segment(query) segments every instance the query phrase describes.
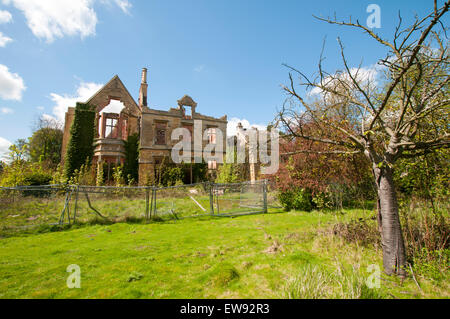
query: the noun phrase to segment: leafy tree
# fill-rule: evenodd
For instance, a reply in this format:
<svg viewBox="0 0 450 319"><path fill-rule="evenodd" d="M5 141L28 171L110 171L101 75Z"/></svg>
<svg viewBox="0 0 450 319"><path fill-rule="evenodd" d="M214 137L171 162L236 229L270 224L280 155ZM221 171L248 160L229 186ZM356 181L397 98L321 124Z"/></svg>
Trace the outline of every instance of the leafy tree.
<svg viewBox="0 0 450 319"><path fill-rule="evenodd" d="M38 122L37 128L33 134L29 139L29 152L31 161L36 162L48 162L52 167L56 167L61 162L61 151L63 136L63 132L60 127L60 126L56 121L42 118Z"/></svg>
<svg viewBox="0 0 450 319"><path fill-rule="evenodd" d="M24 139L18 139L16 142L9 147L10 152L9 154L9 158L12 164L19 163L21 163L27 161L29 157L29 153L28 150L29 146L26 140Z"/></svg>
<svg viewBox="0 0 450 319"><path fill-rule="evenodd" d="M353 27L362 31L387 49L386 57L379 61L385 72L383 82L377 82L366 76L361 68L351 68L346 58L342 42L338 38L343 64L343 70L333 73L324 72L321 56L316 79L311 79L294 68L290 69L300 76L300 85L320 94L320 98L314 100L300 93L296 88L292 74L290 74L290 85L283 87L291 103L284 106L278 117L279 123L292 137L307 140L314 144L321 143L328 145L328 154L364 154L371 166L378 196L379 222L382 240L384 269L387 274L398 274L405 277L406 256L404 240L399 218L398 202L394 180L395 170L401 158L416 158L437 149L446 148L450 145L448 130L449 102L449 83L448 44L436 29L444 26L443 16L449 11L450 0L440 8L435 0L433 12L421 19L416 18L414 23L406 28L402 28L400 20L392 41L383 38L358 22L349 22L318 18L334 25ZM315 129L311 132L303 130L306 123L314 125Z"/></svg>
<svg viewBox="0 0 450 319"><path fill-rule="evenodd" d="M87 104L77 103L73 123L70 130L70 139L68 144L65 162L65 173L67 178L71 178L76 170L80 170L81 166L87 163L91 163L93 155L94 147L93 145L95 129L95 108Z"/></svg>

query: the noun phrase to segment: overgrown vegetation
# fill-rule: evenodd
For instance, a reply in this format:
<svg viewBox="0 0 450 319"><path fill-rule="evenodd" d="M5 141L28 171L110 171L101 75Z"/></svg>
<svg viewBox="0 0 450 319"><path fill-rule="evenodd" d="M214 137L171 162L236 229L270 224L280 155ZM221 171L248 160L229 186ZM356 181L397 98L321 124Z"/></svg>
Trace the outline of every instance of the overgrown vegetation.
<svg viewBox="0 0 450 319"><path fill-rule="evenodd" d="M284 191L279 194L279 199L286 211L294 210L307 211L307 212L311 211L313 207L312 198L310 191L306 189L292 188L294 189Z"/></svg>
<svg viewBox="0 0 450 319"><path fill-rule="evenodd" d="M125 178L128 185L137 184L139 177L138 175L139 171L139 134L134 134L129 136L125 142L125 163L123 169L123 173Z"/></svg>
<svg viewBox="0 0 450 319"><path fill-rule="evenodd" d="M70 131L70 138L68 143L65 161L65 174L67 178L71 178L74 174L76 170L80 170L81 166L92 161L94 148L93 144L95 131L95 107L87 104L77 103L75 110L75 116Z"/></svg>
<svg viewBox="0 0 450 319"><path fill-rule="evenodd" d="M403 204L400 210L401 214L401 221L404 232L408 263L404 270L412 276L417 276L436 282L440 282L448 276L448 267L450 260L450 237L449 206L447 202L440 202L434 203L435 207L435 212L430 208L431 204L424 201L420 201L416 200ZM355 243L369 248L374 247L381 249L381 239L379 233L378 225L375 217L371 218L360 218L352 220L348 222L338 223L331 228L333 234L344 239L348 243Z"/></svg>

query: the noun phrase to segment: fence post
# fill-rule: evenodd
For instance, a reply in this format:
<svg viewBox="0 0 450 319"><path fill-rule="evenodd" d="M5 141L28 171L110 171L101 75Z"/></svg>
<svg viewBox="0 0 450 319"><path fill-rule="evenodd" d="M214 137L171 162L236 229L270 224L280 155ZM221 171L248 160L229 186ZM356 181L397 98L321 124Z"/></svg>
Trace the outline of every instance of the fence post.
<svg viewBox="0 0 450 319"><path fill-rule="evenodd" d="M149 187L147 187L146 190L146 202L145 213L145 217L147 221L148 222L150 218L149 205Z"/></svg>
<svg viewBox="0 0 450 319"><path fill-rule="evenodd" d="M153 216L156 217L157 213L157 191L155 187L153 187L153 191L152 195L153 199Z"/></svg>
<svg viewBox="0 0 450 319"><path fill-rule="evenodd" d="M210 214L213 215L214 215L214 198L213 193L214 183L210 182L212 183L209 183L209 193L210 209Z"/></svg>
<svg viewBox="0 0 450 319"><path fill-rule="evenodd" d="M64 207L62 212L60 216L59 223L59 225L63 225L65 218L66 211L68 206L70 202L69 196L70 194L68 190L66 190L66 195Z"/></svg>
<svg viewBox="0 0 450 319"><path fill-rule="evenodd" d="M267 196L267 180L264 180L263 187L263 211L264 213L268 213L268 209Z"/></svg>
<svg viewBox="0 0 450 319"><path fill-rule="evenodd" d="M74 211L73 222L75 225L76 221L77 208L78 202L79 190L79 186L78 184L76 190L75 204Z"/></svg>

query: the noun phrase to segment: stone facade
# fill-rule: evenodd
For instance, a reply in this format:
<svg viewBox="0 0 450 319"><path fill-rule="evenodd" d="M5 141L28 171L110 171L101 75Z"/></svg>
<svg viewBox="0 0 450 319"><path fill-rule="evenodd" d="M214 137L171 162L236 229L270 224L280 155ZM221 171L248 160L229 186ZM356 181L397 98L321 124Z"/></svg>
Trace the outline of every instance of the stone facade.
<svg viewBox="0 0 450 319"><path fill-rule="evenodd" d="M201 132L211 132L210 141L203 139L203 147L216 137L215 129L219 129L222 133L222 142L225 148L226 142L227 116L216 118L203 115L196 111L197 103L190 97L186 95L178 101L178 107L165 111L148 108L147 102L147 92L148 88L147 79L147 69L143 69L142 74L138 103L136 103L118 76L117 75L85 103L95 106L97 114L95 122L96 132L94 158L94 164L106 163L111 164L124 163L124 142L131 134L140 133L139 184L153 183L157 167L162 161L171 162L172 147L180 141L172 141L171 137L174 129L179 128L186 128L194 133L194 124L201 124ZM74 108L70 107L66 113L62 152L63 162L70 136L70 129L74 116ZM112 100L119 101L125 106L120 113L106 113L102 111L110 104ZM196 156L201 156L201 149L197 150L192 146L192 159ZM217 164L214 160L207 164L211 170L217 169Z"/></svg>

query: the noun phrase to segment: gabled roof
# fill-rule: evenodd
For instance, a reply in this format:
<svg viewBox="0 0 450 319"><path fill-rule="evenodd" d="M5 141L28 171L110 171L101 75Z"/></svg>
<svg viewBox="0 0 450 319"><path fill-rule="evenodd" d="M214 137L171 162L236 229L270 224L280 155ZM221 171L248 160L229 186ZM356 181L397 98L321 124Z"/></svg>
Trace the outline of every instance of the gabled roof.
<svg viewBox="0 0 450 319"><path fill-rule="evenodd" d="M133 104L130 106L136 107L137 110L140 110L138 105L121 80L117 74L112 79L93 95L86 103L95 105L102 109L97 109L98 112L105 107L104 103L99 103L97 102L105 100L104 93L107 97L109 101L110 98L116 98L121 100L125 104Z"/></svg>

